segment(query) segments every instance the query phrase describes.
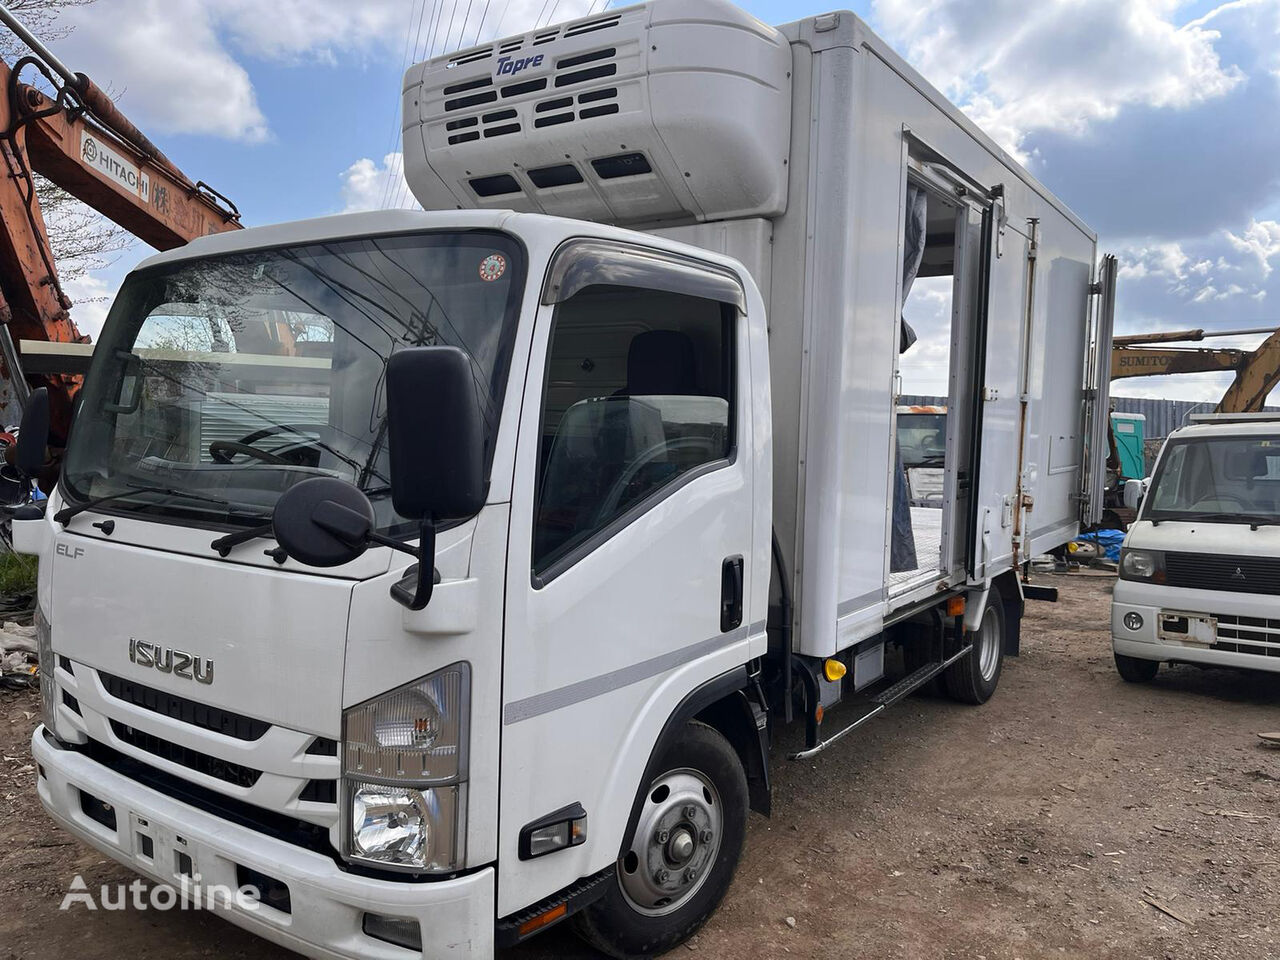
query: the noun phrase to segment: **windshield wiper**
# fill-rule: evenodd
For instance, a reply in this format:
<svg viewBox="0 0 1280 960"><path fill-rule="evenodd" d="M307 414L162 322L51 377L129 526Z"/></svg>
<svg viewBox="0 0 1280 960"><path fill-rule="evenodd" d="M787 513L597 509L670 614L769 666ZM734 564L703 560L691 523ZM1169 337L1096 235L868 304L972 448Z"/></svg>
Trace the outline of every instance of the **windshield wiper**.
<svg viewBox="0 0 1280 960"><path fill-rule="evenodd" d="M270 521L258 526L233 532L216 539L209 544L211 548L224 558L229 555L232 547L262 537L270 536L273 532L273 525Z"/></svg>
<svg viewBox="0 0 1280 960"><path fill-rule="evenodd" d="M1168 514L1157 517L1149 517L1154 522L1168 522L1173 521L1186 522L1248 523L1254 531L1261 526L1280 525L1280 516L1243 513L1209 512L1201 512L1172 515Z"/></svg>
<svg viewBox="0 0 1280 960"><path fill-rule="evenodd" d="M80 513L91 509L101 504L121 499L139 493L150 493L166 497L179 497L213 504L232 510L233 504L229 501L168 487L139 484L129 484L130 489L67 506L58 511L53 517L54 521L65 527L71 519Z"/></svg>

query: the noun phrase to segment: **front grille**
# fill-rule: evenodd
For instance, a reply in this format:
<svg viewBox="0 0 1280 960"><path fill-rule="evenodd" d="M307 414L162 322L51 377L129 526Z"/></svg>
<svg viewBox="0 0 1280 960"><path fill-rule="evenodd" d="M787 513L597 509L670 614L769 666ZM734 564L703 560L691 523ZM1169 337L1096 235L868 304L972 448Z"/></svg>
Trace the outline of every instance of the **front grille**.
<svg viewBox="0 0 1280 960"><path fill-rule="evenodd" d="M337 803L337 780L331 779L327 780L310 780L300 793L298 799L302 801L325 803Z"/></svg>
<svg viewBox="0 0 1280 960"><path fill-rule="evenodd" d="M253 787L261 775L260 771L187 748L128 726L112 719L110 725L113 733L120 741L152 755L221 781L243 788Z"/></svg>
<svg viewBox="0 0 1280 960"><path fill-rule="evenodd" d="M171 694L100 671L99 677L109 696L136 706L200 728L245 741L254 741L262 737L272 726L267 722L234 713Z"/></svg>
<svg viewBox="0 0 1280 960"><path fill-rule="evenodd" d="M334 853L326 828L265 809L190 782L128 756L98 741L90 740L84 749L90 758L118 774L174 799L236 824L294 845L333 857Z"/></svg>
<svg viewBox="0 0 1280 960"><path fill-rule="evenodd" d="M1165 557L1166 585L1181 588L1233 592L1280 596L1280 558L1270 558L1188 553L1167 553Z"/></svg>
<svg viewBox="0 0 1280 960"><path fill-rule="evenodd" d="M1259 656L1280 657L1280 620L1275 619L1226 615L1218 615L1217 641L1211 644L1211 649Z"/></svg>

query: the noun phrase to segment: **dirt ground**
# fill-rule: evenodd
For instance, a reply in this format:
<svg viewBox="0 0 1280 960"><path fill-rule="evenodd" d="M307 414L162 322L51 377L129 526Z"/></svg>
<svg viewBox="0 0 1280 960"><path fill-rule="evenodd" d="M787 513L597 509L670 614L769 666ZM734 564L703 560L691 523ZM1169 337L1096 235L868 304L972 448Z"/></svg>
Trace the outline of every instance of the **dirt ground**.
<svg viewBox="0 0 1280 960"><path fill-rule="evenodd" d="M1280 727L1280 677L1184 667L1165 669L1148 688L1123 685L1112 666L1107 629L1110 580L1102 576L1043 577L1063 590L1060 604L1031 604L1023 630L1023 656L1007 663L1000 690L985 708L964 707L939 699L913 698L815 760L793 765L783 755L798 745L799 729L784 731L775 745L774 817L754 817L737 881L717 915L685 950L707 957L966 958L988 960L1078 957L1243 960L1280 959L1280 753L1260 746L1255 733ZM213 916L190 913L57 911L72 876L81 872L91 888L133 876L55 829L35 800L27 743L37 708L33 693L0 693L0 958L104 958L291 957ZM567 930L556 929L505 956L510 960L592 956Z"/></svg>

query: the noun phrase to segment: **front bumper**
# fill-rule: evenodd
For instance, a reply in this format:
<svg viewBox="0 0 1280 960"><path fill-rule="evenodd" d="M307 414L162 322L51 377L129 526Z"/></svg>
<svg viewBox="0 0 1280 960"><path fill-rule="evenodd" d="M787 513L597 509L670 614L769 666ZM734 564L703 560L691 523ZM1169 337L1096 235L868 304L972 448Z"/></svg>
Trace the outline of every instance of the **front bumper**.
<svg viewBox="0 0 1280 960"><path fill-rule="evenodd" d="M291 903L288 913L263 904L249 910L233 902L216 908L220 915L252 933L312 958L376 960L491 958L494 948L495 874L491 866L454 880L419 883L386 881L344 873L332 859L219 818L130 780L76 750L62 748L40 725L33 736L32 753L41 770L37 790L43 806L64 829L147 878L182 889L178 871L179 853L187 856L203 887L237 888L237 865L287 883ZM421 953L369 937L363 931L364 912L418 920L424 941ZM115 815L116 828L112 830L83 812L81 790L110 805ZM144 855L140 834L150 837L151 856Z"/></svg>
<svg viewBox="0 0 1280 960"><path fill-rule="evenodd" d="M1163 662L1182 662L1280 673L1280 649L1270 642L1280 643L1280 636L1271 637L1274 628L1265 625L1279 621L1276 597L1203 590L1194 590L1120 580L1115 585L1111 613L1111 631L1114 652L1123 656ZM1161 614L1215 619L1220 618L1231 627L1219 626L1210 643L1170 634L1161 628ZM1125 616L1133 612L1142 618L1142 625L1136 630L1125 625ZM1238 647L1267 652L1239 652ZM1254 626L1239 626L1242 617ZM1261 638L1256 642L1244 642L1248 638Z"/></svg>

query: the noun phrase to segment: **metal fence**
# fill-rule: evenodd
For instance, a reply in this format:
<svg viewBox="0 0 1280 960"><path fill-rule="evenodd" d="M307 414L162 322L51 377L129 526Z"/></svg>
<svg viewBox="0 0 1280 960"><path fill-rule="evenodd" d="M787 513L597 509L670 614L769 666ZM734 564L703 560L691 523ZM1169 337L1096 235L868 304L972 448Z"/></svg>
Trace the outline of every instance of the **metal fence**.
<svg viewBox="0 0 1280 960"><path fill-rule="evenodd" d="M1187 424L1191 415L1212 413L1216 404L1209 402L1195 402L1169 399L1117 397L1111 397L1112 409L1118 412L1144 415L1145 419L1145 435L1147 439L1162 439L1174 430ZM947 398L918 395L903 395L899 402L903 405L947 405ZM1280 412L1280 408L1266 407L1267 412Z"/></svg>

